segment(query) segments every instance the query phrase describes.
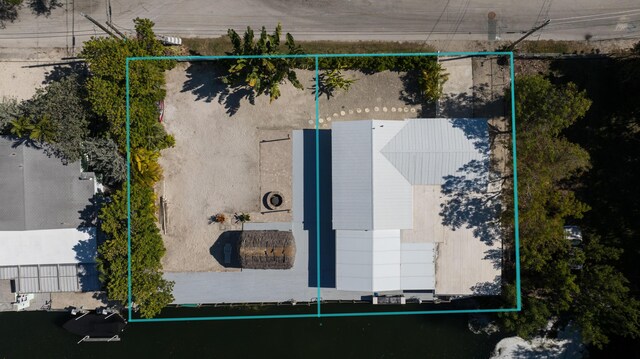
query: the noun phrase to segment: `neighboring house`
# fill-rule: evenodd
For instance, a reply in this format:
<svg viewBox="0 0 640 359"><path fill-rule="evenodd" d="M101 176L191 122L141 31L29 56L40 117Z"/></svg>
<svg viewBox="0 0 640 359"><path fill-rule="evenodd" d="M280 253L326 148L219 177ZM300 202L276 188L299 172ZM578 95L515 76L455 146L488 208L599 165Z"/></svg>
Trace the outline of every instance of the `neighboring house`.
<svg viewBox="0 0 640 359"><path fill-rule="evenodd" d="M91 200L96 192L95 175L89 172L82 172L80 162L64 165L58 158L47 156L43 150L16 143L13 139L0 137L0 221L0 280L11 280L13 289L21 293L92 291L99 289L95 260L96 254L96 229L82 219L95 213Z"/></svg>
<svg viewBox="0 0 640 359"><path fill-rule="evenodd" d="M373 120L332 122L332 218L336 244L336 289L347 291L433 291L436 295L453 296L479 294L475 288L482 287L483 294L489 294L486 288L500 280L500 269L495 260L487 258L489 249L500 249L500 240L495 238L490 246L474 235L473 230L465 227L454 230L444 225L440 212L444 200L440 192L447 177L456 175L465 164L476 162L488 169L488 128L486 119L411 119L403 121ZM466 174L467 178L486 181L488 170Z"/></svg>

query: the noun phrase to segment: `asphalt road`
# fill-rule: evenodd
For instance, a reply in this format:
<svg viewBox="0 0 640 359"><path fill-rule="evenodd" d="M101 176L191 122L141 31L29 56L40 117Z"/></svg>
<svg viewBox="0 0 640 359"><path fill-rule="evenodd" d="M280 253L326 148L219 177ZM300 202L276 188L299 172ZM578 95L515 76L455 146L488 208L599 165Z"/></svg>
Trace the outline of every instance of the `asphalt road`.
<svg viewBox="0 0 640 359"><path fill-rule="evenodd" d="M532 38L579 40L588 37L592 39L640 38L640 0L496 0L492 2L477 0L210 0L110 0L112 21L123 31L131 31L133 17L151 18L156 24L156 33L181 36L212 37L225 34L228 28L242 30L248 25L255 27L266 26L270 30L279 22L298 39L356 40L487 40L492 38L513 39L547 19L551 19L551 23ZM76 47L92 35L103 35L101 30L79 14L83 12L102 22L107 20L109 0L74 0L60 0L64 4L48 17L32 15L26 0L18 20L0 31L0 48L49 48L53 47L72 48L74 36ZM487 15L491 12L495 12L495 20L490 22Z"/></svg>

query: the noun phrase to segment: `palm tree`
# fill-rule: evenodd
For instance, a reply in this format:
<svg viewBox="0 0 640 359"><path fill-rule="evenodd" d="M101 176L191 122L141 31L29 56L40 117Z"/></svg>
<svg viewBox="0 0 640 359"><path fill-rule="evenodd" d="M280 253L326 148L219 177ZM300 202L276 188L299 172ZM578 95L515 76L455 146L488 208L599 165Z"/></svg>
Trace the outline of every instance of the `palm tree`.
<svg viewBox="0 0 640 359"><path fill-rule="evenodd" d="M32 130L29 136L30 139L39 142L46 142L50 143L54 142L54 140L56 133L56 127L52 121L47 116L43 116L41 119L32 126Z"/></svg>
<svg viewBox="0 0 640 359"><path fill-rule="evenodd" d="M280 96L279 85L288 80L295 88L304 89L299 81L294 70L295 59L281 58L245 58L236 60L231 63L227 75L223 77L223 82L233 86L247 86L257 95L268 94L271 102ZM232 28L227 31L233 46L232 55L274 55L281 54L280 48L280 39L282 32L281 24L278 24L273 34L267 34L265 27L262 27L258 41L254 40L254 31L249 26L242 39ZM301 47L296 45L292 36L287 32L285 44L289 54L298 54L302 53Z"/></svg>
<svg viewBox="0 0 640 359"><path fill-rule="evenodd" d="M158 162L159 152L148 150L143 148L139 148L134 151L133 157L134 167L134 180L148 186L153 186L162 176L162 169Z"/></svg>
<svg viewBox="0 0 640 359"><path fill-rule="evenodd" d="M29 137L31 132L34 128L34 126L30 119L26 117L20 117L16 119L9 122L11 126L10 133L19 138Z"/></svg>

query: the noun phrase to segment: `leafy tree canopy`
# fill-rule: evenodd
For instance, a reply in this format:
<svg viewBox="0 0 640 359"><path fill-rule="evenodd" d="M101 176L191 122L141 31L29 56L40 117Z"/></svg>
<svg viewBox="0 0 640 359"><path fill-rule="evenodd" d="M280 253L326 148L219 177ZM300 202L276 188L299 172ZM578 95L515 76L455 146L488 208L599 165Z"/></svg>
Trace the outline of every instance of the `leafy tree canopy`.
<svg viewBox="0 0 640 359"><path fill-rule="evenodd" d="M235 86L246 86L252 90L256 96L269 95L271 102L280 96L280 86L286 79L296 88L303 89L303 85L298 80L294 68L296 63L295 59L283 58L243 58L231 63L227 75L222 79L226 83ZM278 24L273 34L269 35L263 26L259 38L255 40L253 31L249 26L242 39L232 28L227 31L233 46L233 50L229 55L280 55L280 42L282 27ZM287 49L287 54L297 54L301 53L300 47L296 46L293 37L287 32L285 45Z"/></svg>
<svg viewBox="0 0 640 359"><path fill-rule="evenodd" d="M546 326L551 316L557 316L569 309L580 290L575 273L571 269L570 243L564 238L564 226L566 218L580 218L589 207L577 199L567 181L576 174L587 169L589 165L589 157L585 150L562 137L562 131L586 113L590 104L585 93L577 90L576 86L571 84L565 87L556 87L540 76L517 78L515 83L516 105L516 121L518 172L519 223L521 250L521 279L523 302L523 311L519 313L507 313L502 316L507 329L516 330L518 334L527 337L535 334ZM508 203L505 208L513 208L513 190L507 186L504 195ZM512 219L503 225L513 232Z"/></svg>
<svg viewBox="0 0 640 359"><path fill-rule="evenodd" d="M134 19L137 35L136 39L94 38L84 44L82 55L87 61L92 75L87 84L88 98L95 113L105 118L109 125L109 131L122 153L126 150L126 57L163 56L163 46L155 37L152 28L154 23L147 19ZM164 71L172 68L176 62L165 60L152 61L131 61L129 64L131 148L141 147L157 150L165 148L173 144L173 140L158 121L159 112L156 104L166 96Z"/></svg>
<svg viewBox="0 0 640 359"><path fill-rule="evenodd" d="M134 183L131 188L131 235L132 241L131 254L132 301L139 307L142 316L148 318L157 315L161 309L173 301L172 291L173 283L162 278L162 270L161 259L165 252L163 241L156 224L155 211L155 195L152 188ZM102 230L109 239L99 249L98 265L101 275L101 280L107 285L108 298L128 303L127 290L127 196L126 187L113 194L110 202L102 210L100 216Z"/></svg>
<svg viewBox="0 0 640 359"><path fill-rule="evenodd" d="M90 112L88 103L84 100L86 96L82 81L78 74L71 74L49 84L45 87L37 89L35 95L30 99L22 102L20 106L22 114L30 119L32 123L30 134L31 139L47 143L56 155L67 161L72 162L79 160L83 152L83 144L89 137L89 127L92 115Z"/></svg>

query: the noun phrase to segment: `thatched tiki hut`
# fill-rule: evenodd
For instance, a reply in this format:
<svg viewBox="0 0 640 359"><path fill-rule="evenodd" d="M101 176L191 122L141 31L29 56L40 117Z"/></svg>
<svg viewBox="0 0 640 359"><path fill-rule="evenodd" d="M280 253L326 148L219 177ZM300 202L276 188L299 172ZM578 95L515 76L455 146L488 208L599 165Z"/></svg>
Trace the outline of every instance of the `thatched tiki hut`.
<svg viewBox="0 0 640 359"><path fill-rule="evenodd" d="M293 266L295 257L295 241L292 233L288 231L266 230L243 230L240 235L238 247L238 255L241 267L251 269L289 269Z"/></svg>

